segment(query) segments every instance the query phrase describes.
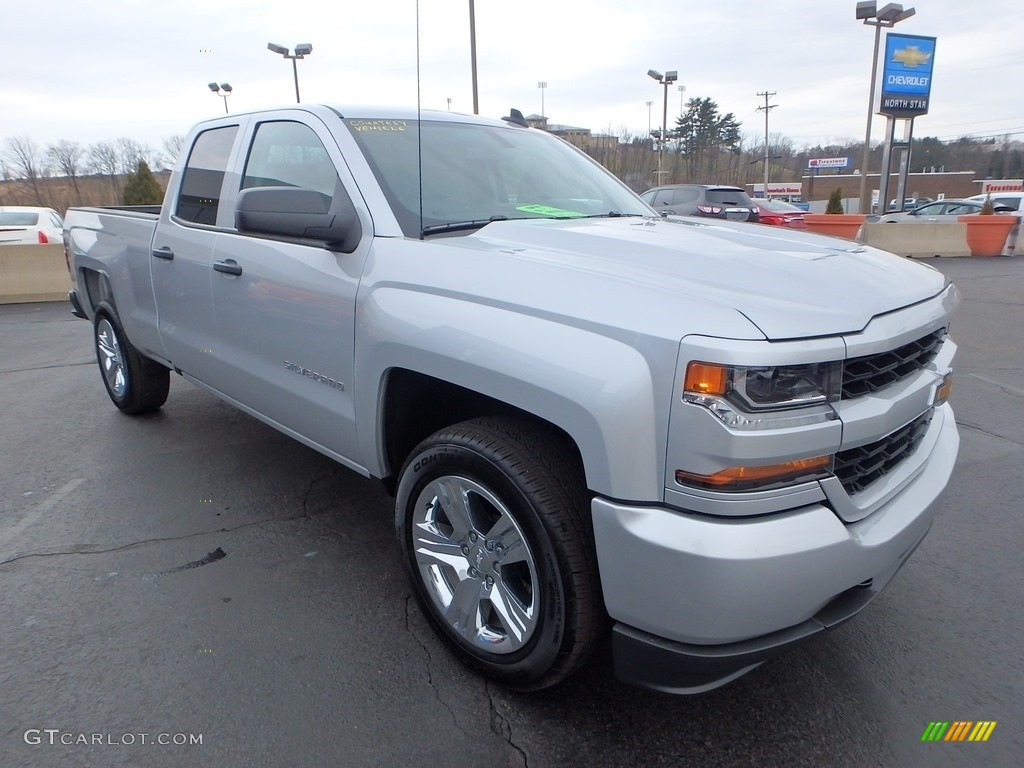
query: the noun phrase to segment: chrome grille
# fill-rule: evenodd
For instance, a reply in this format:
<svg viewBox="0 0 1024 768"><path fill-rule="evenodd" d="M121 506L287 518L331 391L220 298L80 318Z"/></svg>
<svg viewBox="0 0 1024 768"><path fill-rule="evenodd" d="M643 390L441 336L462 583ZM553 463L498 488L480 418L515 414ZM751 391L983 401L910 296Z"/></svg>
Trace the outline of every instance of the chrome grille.
<svg viewBox="0 0 1024 768"><path fill-rule="evenodd" d="M935 358L946 334L945 329L940 329L917 340L890 351L844 360L841 399L849 399L871 393L907 377L922 369Z"/></svg>
<svg viewBox="0 0 1024 768"><path fill-rule="evenodd" d="M930 410L897 431L874 443L838 452L835 457L834 472L849 495L858 493L893 470L903 461L911 455L926 432L934 411Z"/></svg>

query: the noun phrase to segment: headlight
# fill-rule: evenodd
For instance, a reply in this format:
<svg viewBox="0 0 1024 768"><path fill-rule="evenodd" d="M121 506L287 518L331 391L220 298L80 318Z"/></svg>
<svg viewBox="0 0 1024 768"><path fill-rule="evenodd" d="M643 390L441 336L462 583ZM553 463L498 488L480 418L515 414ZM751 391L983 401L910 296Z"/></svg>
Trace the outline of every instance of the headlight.
<svg viewBox="0 0 1024 768"><path fill-rule="evenodd" d="M839 399L841 389L842 363L837 361L799 365L744 367L692 361L687 368L682 396L684 401L704 406L730 426L745 429L760 429L813 423L835 418L835 412L827 405ZM766 419L763 413L815 408L814 412L778 414Z"/></svg>

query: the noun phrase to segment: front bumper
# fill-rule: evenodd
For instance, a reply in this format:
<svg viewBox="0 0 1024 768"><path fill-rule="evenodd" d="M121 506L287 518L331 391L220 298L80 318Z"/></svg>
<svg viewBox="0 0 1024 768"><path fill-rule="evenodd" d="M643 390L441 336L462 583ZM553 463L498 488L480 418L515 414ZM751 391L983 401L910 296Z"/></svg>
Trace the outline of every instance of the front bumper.
<svg viewBox="0 0 1024 768"><path fill-rule="evenodd" d="M742 518L690 514L662 507L635 507L596 497L592 509L601 576L607 611L617 623L614 636L617 676L642 686L680 693L707 690L735 679L781 648L799 642L854 615L885 587L926 534L934 517L936 502L952 471L960 441L948 404L937 409L934 427L940 433L920 473L865 519L846 525L830 507L817 503L764 517Z"/></svg>

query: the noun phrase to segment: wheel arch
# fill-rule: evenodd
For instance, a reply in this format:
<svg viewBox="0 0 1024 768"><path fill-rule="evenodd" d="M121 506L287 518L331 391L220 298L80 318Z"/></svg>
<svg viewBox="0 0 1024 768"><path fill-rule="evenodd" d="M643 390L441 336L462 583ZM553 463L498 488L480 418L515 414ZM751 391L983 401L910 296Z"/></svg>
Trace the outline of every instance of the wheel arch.
<svg viewBox="0 0 1024 768"><path fill-rule="evenodd" d="M389 491L393 493L398 483L398 473L406 459L420 442L444 427L475 418L488 416L507 417L538 425L549 430L553 437L562 442L568 455L582 470L584 466L582 454L575 440L563 427L504 401L435 377L404 368L392 368L385 373L380 410L380 429L385 471L383 479Z"/></svg>

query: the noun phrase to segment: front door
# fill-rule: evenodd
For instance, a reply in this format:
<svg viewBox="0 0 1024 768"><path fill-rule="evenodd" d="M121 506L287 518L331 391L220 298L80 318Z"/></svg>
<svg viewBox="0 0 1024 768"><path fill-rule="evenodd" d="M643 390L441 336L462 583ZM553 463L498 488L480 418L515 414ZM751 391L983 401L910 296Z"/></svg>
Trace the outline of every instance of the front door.
<svg viewBox="0 0 1024 768"><path fill-rule="evenodd" d="M354 319L356 294L370 238L366 236L353 253L333 252L318 244L232 232L219 235L215 248L212 292L218 339L218 371L212 385L228 393L244 393L244 404L263 417L341 459L358 456L354 412ZM292 186L315 190L328 202L337 194L347 194L339 178L340 154L332 137L323 125L269 117L255 124L240 187ZM307 114L303 120L316 121Z"/></svg>

